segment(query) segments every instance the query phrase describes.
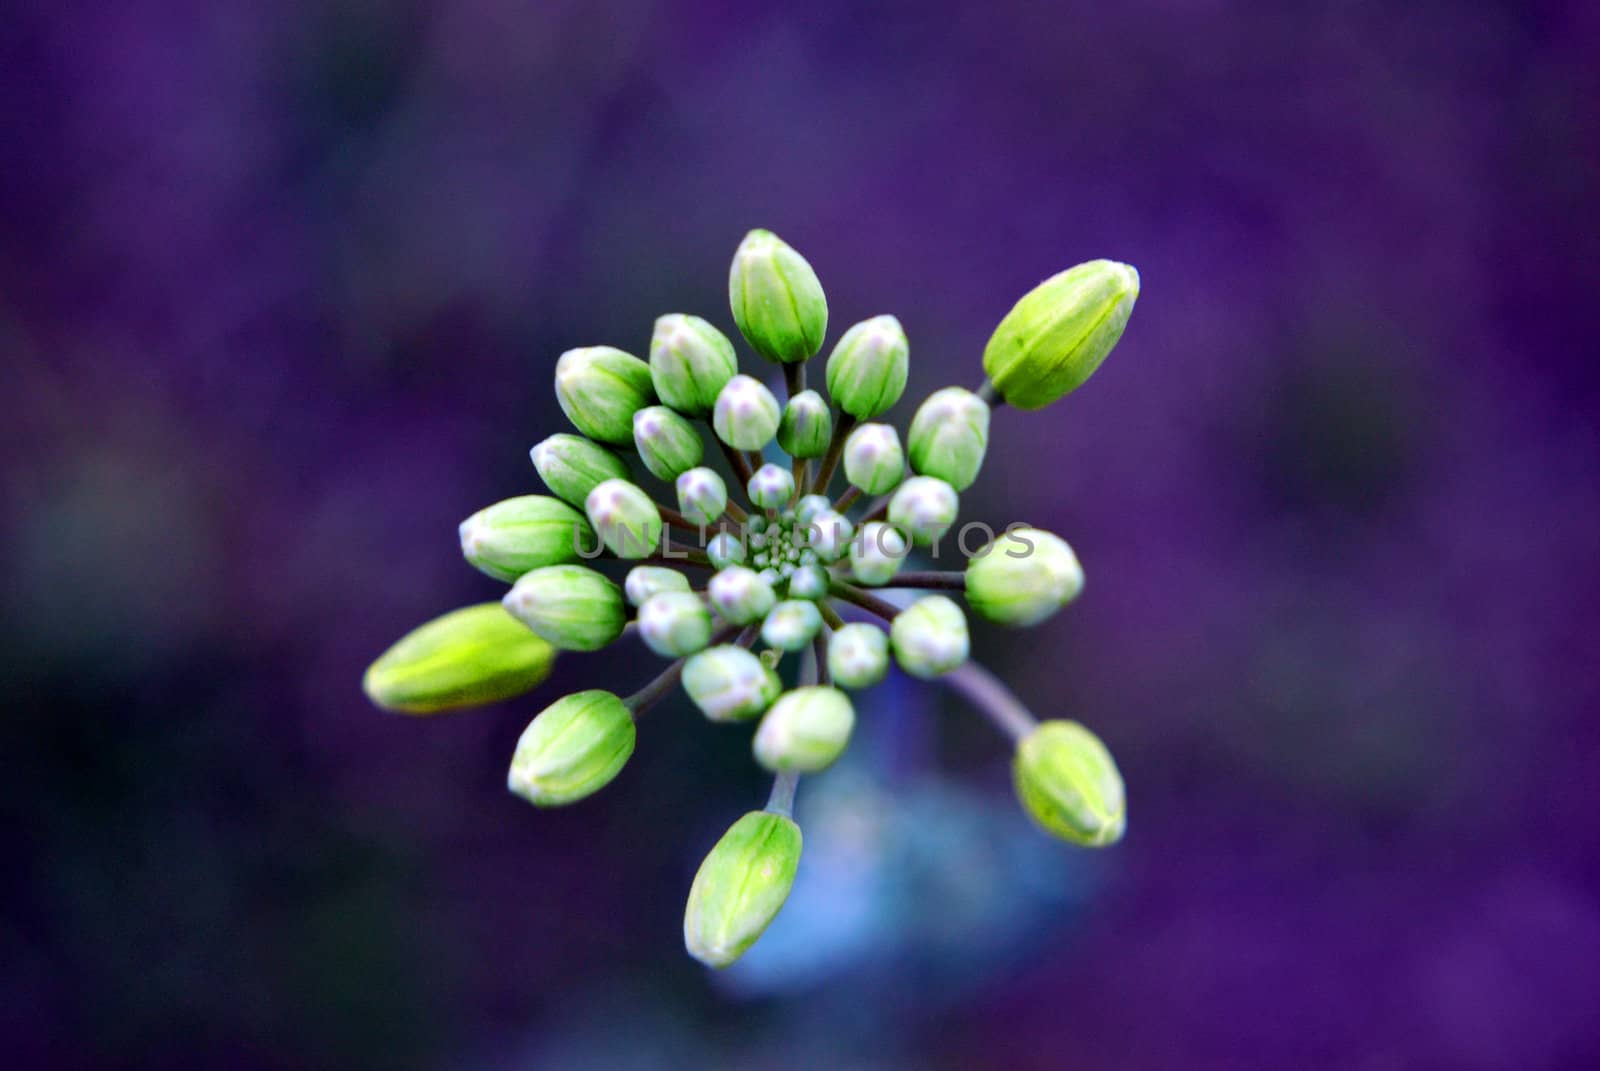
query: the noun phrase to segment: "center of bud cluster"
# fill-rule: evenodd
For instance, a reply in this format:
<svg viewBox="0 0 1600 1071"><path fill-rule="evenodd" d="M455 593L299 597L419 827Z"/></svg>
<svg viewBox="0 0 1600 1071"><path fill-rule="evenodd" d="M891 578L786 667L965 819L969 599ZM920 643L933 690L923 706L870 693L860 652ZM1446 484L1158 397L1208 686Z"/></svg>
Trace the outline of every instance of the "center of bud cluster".
<svg viewBox="0 0 1600 1071"><path fill-rule="evenodd" d="M750 565L776 587L786 585L800 566L817 563L818 557L810 545L812 536L809 528L799 523L791 510L786 510L773 518L752 517L748 523L745 535Z"/></svg>

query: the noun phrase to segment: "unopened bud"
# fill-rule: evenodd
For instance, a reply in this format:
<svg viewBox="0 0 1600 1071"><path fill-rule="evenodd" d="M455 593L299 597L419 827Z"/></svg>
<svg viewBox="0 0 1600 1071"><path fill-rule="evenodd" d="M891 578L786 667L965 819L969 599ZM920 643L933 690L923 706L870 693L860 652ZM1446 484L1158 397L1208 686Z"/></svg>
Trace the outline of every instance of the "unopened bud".
<svg viewBox="0 0 1600 1071"><path fill-rule="evenodd" d="M891 626L891 637L895 655L900 667L913 676L925 679L935 678L956 669L968 659L969 639L966 620L960 608L950 599L941 595L932 595L921 599L896 615Z"/></svg>
<svg viewBox="0 0 1600 1071"><path fill-rule="evenodd" d="M737 375L730 379L718 396L713 413L713 428L720 440L737 449L756 451L763 449L774 437L780 421L780 413L777 399L761 382L747 375Z"/></svg>
<svg viewBox="0 0 1600 1071"><path fill-rule="evenodd" d="M816 601L826 597L829 591L830 580L827 571L818 564L801 564L795 568L788 581L788 594L792 598Z"/></svg>
<svg viewBox="0 0 1600 1071"><path fill-rule="evenodd" d="M806 524L803 535L809 549L813 551L821 562L832 563L844 555L854 535L854 527L848 518L830 508L826 508L814 515Z"/></svg>
<svg viewBox="0 0 1600 1071"><path fill-rule="evenodd" d="M1098 847L1113 844L1123 836L1126 823L1126 806L1123 780L1111 755L1099 738L1080 724L1062 719L1043 722L1019 744L1013 764L1014 788L1025 810L1045 831L1075 844Z"/></svg>
<svg viewBox="0 0 1600 1071"><path fill-rule="evenodd" d="M629 445L633 439L632 419L636 411L652 403L654 395L649 366L637 358L613 347L598 346L570 350L562 354L557 363L555 388L559 404L575 427L586 436L616 445Z"/></svg>
<svg viewBox="0 0 1600 1071"><path fill-rule="evenodd" d="M678 476L675 486L680 511L691 523L704 526L712 524L722 516L727 506L727 493L725 481L715 470L704 467L690 469Z"/></svg>
<svg viewBox="0 0 1600 1071"><path fill-rule="evenodd" d="M792 472L787 468L770 463L764 465L754 473L747 486L747 491L750 501L758 507L766 509L778 509L789 501L795 491L795 482Z"/></svg>
<svg viewBox="0 0 1600 1071"><path fill-rule="evenodd" d="M726 832L703 861L695 877L685 910L684 935L686 948L694 958L713 968L724 968L739 959L775 919L790 893L801 855L802 837L798 824L786 816L764 811L748 812Z"/></svg>
<svg viewBox="0 0 1600 1071"><path fill-rule="evenodd" d="M980 615L1001 625L1024 627L1040 623L1077 597L1084 586L1084 574L1075 553L1063 539L1038 529L1022 528L1008 530L971 558L966 568L966 597L969 605Z"/></svg>
<svg viewBox="0 0 1600 1071"><path fill-rule="evenodd" d="M761 630L762 641L770 647L788 651L798 650L809 644L821 628L822 622L819 610L815 602L797 599L791 599L779 603L767 614Z"/></svg>
<svg viewBox="0 0 1600 1071"><path fill-rule="evenodd" d="M862 420L874 418L891 408L903 393L907 382L909 344L900 322L893 315L881 315L851 326L838 341L826 364L826 381L829 395L842 411Z"/></svg>
<svg viewBox="0 0 1600 1071"><path fill-rule="evenodd" d="M883 494L899 484L904 474L905 462L903 450L896 430L891 425L872 423L859 425L847 438L843 453L843 463L847 481L869 495Z"/></svg>
<svg viewBox="0 0 1600 1071"><path fill-rule="evenodd" d="M569 804L594 793L612 781L631 755L635 745L635 728L631 714L621 699L608 691L589 690L564 697L542 711L523 732L517 743L508 778L508 787L514 793L541 807Z"/></svg>
<svg viewBox="0 0 1600 1071"><path fill-rule="evenodd" d="M751 230L736 250L730 271L729 288L730 305L737 327L755 350L767 359L787 363L804 361L819 351L826 333L827 305L823 289L808 261L769 230Z"/></svg>
<svg viewBox="0 0 1600 1071"><path fill-rule="evenodd" d="M646 468L659 479L672 482L682 473L698 465L703 455L703 443L697 430L681 415L670 408L658 405L644 408L634 414L633 423L634 443Z"/></svg>
<svg viewBox="0 0 1600 1071"><path fill-rule="evenodd" d="M795 520L802 526L808 524L819 514L832 509L832 502L827 496L819 494L808 494L800 498L795 507Z"/></svg>
<svg viewBox="0 0 1600 1071"><path fill-rule="evenodd" d="M943 480L926 476L916 476L906 480L894 493L888 508L888 518L891 524L908 534L916 545L929 545L936 543L956 520L959 512L959 498L953 488Z"/></svg>
<svg viewBox="0 0 1600 1071"><path fill-rule="evenodd" d="M683 574L672 568L656 566L636 566L627 573L624 584L624 591L629 603L639 608L654 595L671 592L687 592L691 590L689 579Z"/></svg>
<svg viewBox="0 0 1600 1071"><path fill-rule="evenodd" d="M853 706L845 693L830 686L807 686L794 689L779 697L762 720L753 741L753 751L758 762L768 770L815 773L827 768L840 756L848 743L855 721Z"/></svg>
<svg viewBox="0 0 1600 1071"><path fill-rule="evenodd" d="M776 596L770 583L754 571L739 565L731 565L714 574L706 587L711 606L718 616L732 624L745 625L764 619L776 603Z"/></svg>
<svg viewBox="0 0 1600 1071"><path fill-rule="evenodd" d="M649 363L654 389L663 402L679 412L702 418L710 412L721 389L737 372L737 360L732 342L712 324L698 317L673 313L656 319L651 342Z"/></svg>
<svg viewBox="0 0 1600 1071"><path fill-rule="evenodd" d="M861 583L870 586L880 586L889 582L899 570L909 552L909 545L904 535L892 525L881 522L867 522L849 547L852 576Z"/></svg>
<svg viewBox="0 0 1600 1071"><path fill-rule="evenodd" d="M721 569L744 562L746 556L746 547L739 537L729 532L722 532L710 539L707 544L706 551L708 559L714 568Z"/></svg>
<svg viewBox="0 0 1600 1071"><path fill-rule="evenodd" d="M889 640L887 634L875 625L860 622L847 624L833 633L828 645L828 668L833 681L838 686L855 690L867 688L882 681L887 673L889 662Z"/></svg>
<svg viewBox="0 0 1600 1071"><path fill-rule="evenodd" d="M402 637L369 667L363 679L363 689L373 703L384 709L409 714L426 714L487 704L518 696L532 689L548 676L556 655L553 648L495 602L465 607L423 624Z"/></svg>
<svg viewBox="0 0 1600 1071"><path fill-rule="evenodd" d="M959 492L967 489L975 480L985 456L990 422L990 407L973 392L957 387L949 387L934 392L919 407L910 426L907 445L911 468L919 474L942 479Z"/></svg>
<svg viewBox="0 0 1600 1071"><path fill-rule="evenodd" d="M459 525L459 536L463 554L468 562L491 577L509 582L536 568L573 561L578 557L581 542L584 547L592 546L594 535L582 514L558 499L540 495L528 495L502 501L477 512Z"/></svg>
<svg viewBox="0 0 1600 1071"><path fill-rule="evenodd" d="M586 501L588 519L602 542L616 557L628 560L637 560L654 554L660 542L663 522L658 507L642 489L627 480L608 480L592 490Z"/></svg>
<svg viewBox="0 0 1600 1071"><path fill-rule="evenodd" d="M781 449L792 457L804 459L822 457L826 452L832 436L832 416L827 404L815 390L805 390L791 397L783 410L777 434L777 438Z"/></svg>
<svg viewBox="0 0 1600 1071"><path fill-rule="evenodd" d="M630 475L627 463L610 449L581 436L568 433L558 433L545 439L531 449L530 456L543 482L557 497L582 510L589 493L607 479L626 479Z"/></svg>
<svg viewBox="0 0 1600 1071"><path fill-rule="evenodd" d="M620 636L626 626L626 611L621 589L604 575L579 565L558 565L535 570L521 577L503 599L504 609L554 646L562 650L593 651L603 648Z"/></svg>
<svg viewBox="0 0 1600 1071"><path fill-rule="evenodd" d="M663 657L679 658L701 651L710 641L712 629L711 615L699 595L687 592L665 592L653 596L640 607L638 616L639 634L648 647Z"/></svg>
<svg viewBox="0 0 1600 1071"><path fill-rule="evenodd" d="M732 645L725 645L707 649L691 657L685 666L682 681L686 693L708 719L718 722L744 721L757 717L766 710L782 691L782 683L775 671L754 654L744 648Z"/></svg>

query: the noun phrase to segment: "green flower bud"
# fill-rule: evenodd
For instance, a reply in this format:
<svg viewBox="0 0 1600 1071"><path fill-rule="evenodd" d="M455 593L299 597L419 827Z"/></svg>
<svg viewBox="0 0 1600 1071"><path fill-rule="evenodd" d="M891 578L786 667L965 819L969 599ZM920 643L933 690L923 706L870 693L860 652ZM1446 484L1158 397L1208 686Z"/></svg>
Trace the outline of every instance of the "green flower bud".
<svg viewBox="0 0 1600 1071"><path fill-rule="evenodd" d="M548 676L555 657L554 648L508 614L499 603L486 603L458 609L419 626L401 638L370 666L363 677L363 689L371 701L383 709L410 714L425 714L492 703L526 693Z"/></svg>
<svg viewBox="0 0 1600 1071"><path fill-rule="evenodd" d="M982 364L990 381L1007 403L1024 410L1041 409L1080 386L1098 367L1120 339L1139 293L1139 273L1129 265L1107 260L1097 260L1075 266L1044 281L1023 297L999 324L986 347Z"/></svg>
<svg viewBox="0 0 1600 1071"><path fill-rule="evenodd" d="M843 465L848 482L870 495L883 494L899 484L904 474L905 460L898 434L893 427L885 424L867 423L856 428L847 439L843 453Z"/></svg>
<svg viewBox="0 0 1600 1071"><path fill-rule="evenodd" d="M959 492L971 486L980 470L986 451L990 417L990 407L974 393L958 387L950 387L936 391L927 398L915 414L908 434L908 451L912 469L919 474L942 479Z"/></svg>
<svg viewBox="0 0 1600 1071"><path fill-rule="evenodd" d="M797 252L768 230L751 230L736 251L730 271L729 291L731 310L739 330L758 353L771 360L788 363L803 361L818 353L826 333L827 307L824 292L811 266Z"/></svg>
<svg viewBox="0 0 1600 1071"><path fill-rule="evenodd" d="M586 511L591 524L605 546L619 558L630 560L645 558L656 552L660 542L663 522L658 507L642 489L627 480L615 479L599 484L586 499Z"/></svg>
<svg viewBox="0 0 1600 1071"><path fill-rule="evenodd" d="M879 626L863 623L850 623L835 631L830 639L828 650L828 662L829 672L836 686L852 689L863 689L879 683L887 674L889 662L889 638Z"/></svg>
<svg viewBox="0 0 1600 1071"><path fill-rule="evenodd" d="M712 324L698 317L673 313L656 319L650 349L649 366L655 391L663 402L684 414L701 418L710 412L721 389L737 372L737 360L732 342Z"/></svg>
<svg viewBox="0 0 1600 1071"><path fill-rule="evenodd" d="M626 612L621 588L601 574L579 565L558 565L535 570L521 577L503 599L504 609L554 646L564 650L591 651L603 648L620 636L626 626Z"/></svg>
<svg viewBox="0 0 1600 1071"><path fill-rule="evenodd" d="M1010 529L987 545L969 560L966 570L966 597L970 606L983 617L1003 625L1025 627L1041 623L1079 595L1084 585L1084 575L1075 553L1065 541L1050 533L1030 528Z"/></svg>
<svg viewBox="0 0 1600 1071"><path fill-rule="evenodd" d="M586 436L616 445L630 445L633 440L632 420L634 412L655 400L649 366L643 361L618 349L599 346L568 350L557 361L555 390L559 404L574 426Z"/></svg>
<svg viewBox="0 0 1600 1071"><path fill-rule="evenodd" d="M767 614L761 630L762 639L769 647L790 651L798 650L810 643L822 626L820 611L813 601L791 599L779 603Z"/></svg>
<svg viewBox="0 0 1600 1071"><path fill-rule="evenodd" d="M851 326L838 341L826 364L826 382L830 396L842 411L862 420L874 418L890 409L902 395L907 382L909 343L900 322L893 315L881 315Z"/></svg>
<svg viewBox="0 0 1600 1071"><path fill-rule="evenodd" d="M802 526L809 524L818 514L832 510L832 502L827 496L819 494L809 494L800 498L795 507L795 521Z"/></svg>
<svg viewBox="0 0 1600 1071"><path fill-rule="evenodd" d="M815 390L805 390L791 397L784 408L777 433L779 446L792 457L805 459L822 457L826 452L832 437L832 418L828 405Z"/></svg>
<svg viewBox="0 0 1600 1071"><path fill-rule="evenodd" d="M638 410L633 417L634 443L647 470L660 479L670 481L699 464L703 455L703 444L699 434L687 419L668 407L657 405Z"/></svg>
<svg viewBox="0 0 1600 1071"><path fill-rule="evenodd" d="M853 706L845 692L829 686L808 686L794 689L779 697L762 720L753 740L753 750L758 763L773 772L789 770L813 774L827 768L840 756L848 743L855 721Z"/></svg>
<svg viewBox="0 0 1600 1071"><path fill-rule="evenodd" d="M747 625L766 617L776 603L776 597L771 583L754 571L742 566L733 565L721 569L708 581L707 592L712 609L724 620L734 625Z"/></svg>
<svg viewBox="0 0 1600 1071"><path fill-rule="evenodd" d="M1085 846L1104 846L1117 842L1124 834L1126 819L1124 784L1112 756L1101 741L1081 724L1063 719L1043 722L1019 744L1013 764L1014 788L1026 811L1044 830L1066 841Z"/></svg>
<svg viewBox="0 0 1600 1071"><path fill-rule="evenodd" d="M712 968L724 968L739 959L776 918L791 890L801 854L802 836L798 825L788 817L765 811L748 812L726 832L701 864L691 888L684 919L684 937L687 950L696 959Z"/></svg>
<svg viewBox="0 0 1600 1071"><path fill-rule="evenodd" d="M879 522L868 522L850 545L849 550L852 576L858 581L869 586L880 586L889 582L899 570L909 552L909 545L904 535L892 525Z"/></svg>
<svg viewBox="0 0 1600 1071"><path fill-rule="evenodd" d="M717 722L745 721L756 717L766 710L782 691L782 683L776 672L750 651L738 646L724 645L703 650L689 659L685 666L682 681L686 693L708 719Z"/></svg>
<svg viewBox="0 0 1600 1071"><path fill-rule="evenodd" d="M925 679L932 679L956 669L968 659L969 641L966 619L957 604L943 595L932 595L921 599L896 615L891 626L891 638L896 658L902 669L913 676Z"/></svg>
<svg viewBox="0 0 1600 1071"><path fill-rule="evenodd" d="M531 449L531 458L542 480L555 495L573 506L582 509L589 493L607 479L626 479L630 475L627 463L611 450L580 436L568 433L559 433L545 439Z"/></svg>
<svg viewBox="0 0 1600 1071"><path fill-rule="evenodd" d="M727 532L722 532L710 539L707 544L706 551L709 560L716 569L723 569L744 562L746 555L745 544L734 534Z"/></svg>
<svg viewBox="0 0 1600 1071"><path fill-rule="evenodd" d="M655 566L636 566L627 573L624 584L624 591L629 603L638 608L655 595L672 592L688 592L692 589L689 580L685 575L672 568Z"/></svg>
<svg viewBox="0 0 1600 1071"><path fill-rule="evenodd" d="M720 440L737 449L757 451L763 449L774 437L780 421L779 405L773 393L755 378L740 374L730 379L718 396L713 413L713 428Z"/></svg>
<svg viewBox="0 0 1600 1071"><path fill-rule="evenodd" d="M795 490L795 481L792 472L784 467L769 463L764 465L754 473L747 486L747 491L750 501L757 506L766 509L778 509L790 500Z"/></svg>
<svg viewBox="0 0 1600 1071"><path fill-rule="evenodd" d="M584 517L565 503L549 496L527 495L502 501L477 512L460 524L459 533L463 555L468 562L491 577L509 582L536 568L575 560L581 548L593 547L594 534Z"/></svg>
<svg viewBox="0 0 1600 1071"><path fill-rule="evenodd" d="M817 564L804 564L797 566L788 581L788 594L792 598L816 601L828 596L830 580L827 571Z"/></svg>
<svg viewBox="0 0 1600 1071"><path fill-rule="evenodd" d="M955 491L942 480L925 476L908 478L895 492L888 507L889 522L910 536L913 542L919 545L930 545L937 542L955 521L959 512L959 499Z"/></svg>
<svg viewBox="0 0 1600 1071"><path fill-rule="evenodd" d="M577 801L601 789L612 781L635 749L635 728L631 713L620 698L604 690L589 690L566 696L542 711L520 735L508 775L509 790L539 806L559 806Z"/></svg>
<svg viewBox="0 0 1600 1071"><path fill-rule="evenodd" d="M712 524L723 514L727 506L727 493L725 481L718 473L708 467L691 468L679 476L675 485L680 513L692 523L703 526Z"/></svg>
<svg viewBox="0 0 1600 1071"><path fill-rule="evenodd" d="M699 595L687 592L665 592L653 596L640 607L638 616L639 634L648 647L663 657L676 658L687 656L703 649L710 641L712 629L711 615Z"/></svg>
<svg viewBox="0 0 1600 1071"><path fill-rule="evenodd" d="M803 541L808 548L813 551L821 562L832 563L844 555L854 535L854 527L850 520L830 507L818 512L807 521L803 530Z"/></svg>

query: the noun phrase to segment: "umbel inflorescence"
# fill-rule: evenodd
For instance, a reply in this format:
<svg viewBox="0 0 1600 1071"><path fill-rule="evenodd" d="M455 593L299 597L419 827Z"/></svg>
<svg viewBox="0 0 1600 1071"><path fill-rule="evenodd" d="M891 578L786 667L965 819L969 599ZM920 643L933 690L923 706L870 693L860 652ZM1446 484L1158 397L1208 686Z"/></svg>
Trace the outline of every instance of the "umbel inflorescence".
<svg viewBox="0 0 1600 1071"><path fill-rule="evenodd" d="M906 385L910 344L898 320L885 314L851 326L836 342L825 364L826 397L808 386L806 362L824 347L828 312L822 287L808 262L771 232L751 231L735 253L728 284L733 320L752 349L783 369L783 401L757 376L741 373L731 339L701 317L673 313L657 320L647 361L606 345L567 351L556 364L555 395L578 434L558 432L532 447L531 460L551 495L523 495L491 505L460 524L461 552L480 571L512 585L503 600L453 611L410 632L369 667L364 690L386 710L427 714L499 701L529 692L547 677L557 651L597 651L632 634L671 664L627 698L598 688L559 698L536 716L520 738L510 764L509 789L540 807L570 804L614 779L635 750L635 721L678 685L713 723L753 723L752 756L776 777L767 805L740 818L707 854L690 889L683 930L690 954L716 968L736 961L772 922L788 895L799 861L802 835L791 814L798 778L828 768L846 748L857 717L851 694L880 682L894 661L908 675L950 683L1013 739L1015 791L1026 810L1045 831L1081 846L1111 845L1124 833L1125 805L1122 777L1101 740L1075 721L1037 721L1005 686L969 658L967 609L1004 627L1037 625L1078 596L1084 576L1072 548L1056 535L1015 523L974 543L961 531L962 571L910 571L906 559L946 537L985 457L993 408L1043 409L1084 383L1119 340L1140 289L1135 269L1106 259L1081 264L1041 282L1004 317L985 348L981 386L936 390L916 411L905 437L878 419L898 401ZM662 504L637 481L631 461L670 487L677 508ZM887 587L927 593L904 608L873 593ZM620 585L590 564L606 560L634 563ZM706 425L733 481L705 464ZM846 488L832 495L841 468Z"/></svg>

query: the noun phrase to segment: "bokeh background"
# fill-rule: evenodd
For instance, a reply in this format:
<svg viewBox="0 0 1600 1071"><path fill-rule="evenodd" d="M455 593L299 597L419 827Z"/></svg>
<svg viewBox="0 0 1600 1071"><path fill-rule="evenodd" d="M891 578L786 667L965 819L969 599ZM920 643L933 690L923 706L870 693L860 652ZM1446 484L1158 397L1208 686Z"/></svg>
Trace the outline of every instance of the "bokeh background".
<svg viewBox="0 0 1600 1071"><path fill-rule="evenodd" d="M359 0L11 0L0 33L0 534L4 538L0 1046L7 1067L452 1068L1591 1068L1600 1065L1600 437L1600 301L1600 8L1581 0L1513 3L789 4ZM981 720L939 689L894 678L868 697L852 759L800 791L808 854L788 911L738 970L711 977L681 952L680 908L699 856L764 790L739 731L714 732L681 700L646 720L637 757L610 791L567 812L537 813L503 790L509 751L538 698L433 721L382 715L358 691L364 665L414 623L500 590L459 561L454 524L483 503L538 489L526 449L564 424L549 389L558 353L601 341L643 352L655 314L690 310L728 327L724 273L749 227L772 227L807 254L830 292L834 327L893 310L913 339L913 378L897 422L932 388L974 384L986 334L1021 292L1068 263L1108 255L1140 267L1144 293L1124 343L1085 389L1045 413L1002 413L967 516L1060 530L1087 564L1085 598L1026 638L980 628L976 647L1041 714L1085 720L1115 749L1131 789L1131 832L1115 851L1082 853L1034 834L1009 797L1006 748ZM648 677L652 656L568 658L544 692Z"/></svg>

